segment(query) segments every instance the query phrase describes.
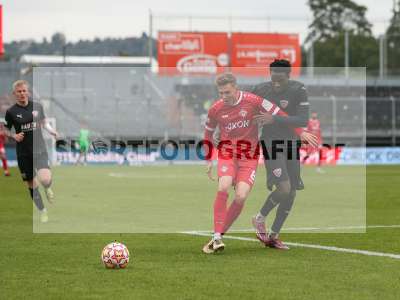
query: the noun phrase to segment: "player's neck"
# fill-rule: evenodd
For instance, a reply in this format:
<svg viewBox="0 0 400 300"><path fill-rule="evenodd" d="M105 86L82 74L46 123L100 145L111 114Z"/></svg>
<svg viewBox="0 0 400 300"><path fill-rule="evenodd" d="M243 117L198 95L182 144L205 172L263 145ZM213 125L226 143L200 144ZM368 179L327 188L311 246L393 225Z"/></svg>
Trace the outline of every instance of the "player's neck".
<svg viewBox="0 0 400 300"><path fill-rule="evenodd" d="M228 105L233 106L237 105L240 101L241 99L241 95L242 95L240 90L239 89L236 93L236 97L230 101L225 103Z"/></svg>
<svg viewBox="0 0 400 300"><path fill-rule="evenodd" d="M24 107L28 106L29 102L28 100L26 101L18 101L15 103L19 106Z"/></svg>

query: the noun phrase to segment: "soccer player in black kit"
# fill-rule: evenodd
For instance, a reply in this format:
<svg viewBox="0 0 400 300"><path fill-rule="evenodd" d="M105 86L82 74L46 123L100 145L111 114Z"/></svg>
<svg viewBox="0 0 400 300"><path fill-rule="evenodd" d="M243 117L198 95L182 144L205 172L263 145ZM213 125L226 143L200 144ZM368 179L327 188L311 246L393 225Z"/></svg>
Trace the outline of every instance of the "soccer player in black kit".
<svg viewBox="0 0 400 300"><path fill-rule="evenodd" d="M27 81L19 80L13 84L13 95L17 103L7 110L5 118L6 124L6 134L15 140L17 144L16 148L18 164L21 174L23 180L27 182L31 197L40 213L40 221L44 223L48 221L47 211L43 203L41 195L38 189L38 181L42 184L46 192L47 199L52 202L54 195L50 188L52 180L47 151L41 129L44 128L57 139L58 134L46 121L42 105L29 99L29 85ZM15 130L15 135L10 131L13 126ZM39 179L37 182L36 177Z"/></svg>
<svg viewBox="0 0 400 300"><path fill-rule="evenodd" d="M264 204L256 216L253 217L252 222L256 230L257 238L268 247L280 249L289 249L278 237L281 229L292 207L296 194L296 190L300 190L304 188L300 175L300 163L298 155L299 147L298 140L291 129L294 127L306 127L309 116L309 104L306 89L301 82L290 80L291 65L289 61L285 60L276 60L270 64L271 81L262 83L254 87L252 92L259 96L272 101L275 103L289 115L287 116L274 116L267 114L255 116L256 120L263 125L261 139L265 165L267 173L267 187L271 191ZM269 231L266 231L265 220L266 216L277 206L276 217Z"/></svg>

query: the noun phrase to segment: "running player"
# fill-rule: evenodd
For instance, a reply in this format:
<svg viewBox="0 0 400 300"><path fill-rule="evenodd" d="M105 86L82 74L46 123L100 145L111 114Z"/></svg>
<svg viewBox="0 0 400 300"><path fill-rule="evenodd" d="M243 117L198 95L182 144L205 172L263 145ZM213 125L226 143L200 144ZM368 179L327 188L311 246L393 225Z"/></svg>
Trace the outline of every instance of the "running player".
<svg viewBox="0 0 400 300"><path fill-rule="evenodd" d="M2 166L4 171L4 175L6 176L10 176L10 172L8 168L6 153L5 146L7 139L4 128L4 124L0 122L0 158L2 162Z"/></svg>
<svg viewBox="0 0 400 300"><path fill-rule="evenodd" d="M76 163L76 165L81 164L86 165L87 163L87 153L89 150L90 141L89 140L90 131L88 129L85 123L81 123L81 128L79 134L79 141L78 141L80 153Z"/></svg>
<svg viewBox="0 0 400 300"><path fill-rule="evenodd" d="M306 127L309 116L309 104L306 89L301 82L290 80L291 65L289 61L285 60L276 60L270 64L271 81L259 84L253 89L253 93L261 97L268 99L273 99L279 107L287 112L288 116L272 116L267 114L263 114L256 116L256 120L264 124L262 132L261 141L267 146L263 148L264 159L267 175L267 188L273 193L270 193L261 209L252 221L255 228L257 238L266 246L279 249L290 249L278 238L282 227L292 208L296 194L296 190L300 190L304 188L300 175L300 167L298 137L293 134L292 127ZM265 219L268 215L277 206L276 216L269 233L266 230ZM282 142L283 151L274 153L272 145L277 142Z"/></svg>
<svg viewBox="0 0 400 300"><path fill-rule="evenodd" d="M5 118L7 127L6 134L17 142L17 155L18 165L23 180L27 182L31 197L40 213L40 221L44 223L48 221L47 211L43 203L41 195L39 191L36 176L45 189L47 198L50 203L54 200L54 194L51 189L52 179L47 152L41 129L44 128L57 139L58 134L45 119L43 108L39 103L33 102L29 99L29 83L23 80L19 80L13 83L13 95L17 103L7 110ZM10 131L13 126L15 130L15 135Z"/></svg>
<svg viewBox="0 0 400 300"><path fill-rule="evenodd" d="M318 118L318 114L316 112L312 112L311 114L311 118L309 119L307 127L307 131L311 133L317 137L318 139L318 145L316 146L310 145L310 144L305 147L306 152L306 156L304 157L302 162L303 164L307 162L307 161L312 155L316 154L317 158L317 166L316 171L322 174L326 172L321 168L321 162L322 164L321 157L322 139L320 121Z"/></svg>
<svg viewBox="0 0 400 300"><path fill-rule="evenodd" d="M218 189L214 203L214 236L203 248L203 252L208 254L223 250L225 246L222 240L222 236L230 227L239 215L254 183L259 156L258 137L258 125L252 118L261 111L271 115L287 116L284 112L272 102L250 93L238 90L235 77L229 73L217 76L216 83L221 99L216 101L208 111L208 116L205 126L204 142L208 147L204 148L212 148L213 133L218 126L220 133L218 151L218 162L217 166L218 180ZM234 200L227 209L228 192L233 184L235 191ZM212 170L212 163L210 156L206 156L208 177L213 181ZM305 140L309 141L313 136L299 128L294 130ZM206 153L210 153L210 149L206 149Z"/></svg>

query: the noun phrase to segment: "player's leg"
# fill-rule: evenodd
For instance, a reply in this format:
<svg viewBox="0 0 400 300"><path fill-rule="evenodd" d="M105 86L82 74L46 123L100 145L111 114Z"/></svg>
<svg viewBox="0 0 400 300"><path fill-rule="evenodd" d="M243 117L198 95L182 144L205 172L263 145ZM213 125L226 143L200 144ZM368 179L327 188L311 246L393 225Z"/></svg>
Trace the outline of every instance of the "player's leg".
<svg viewBox="0 0 400 300"><path fill-rule="evenodd" d="M300 174L300 162L295 159L288 159L286 162L288 176L289 180L285 181L279 182L277 186L277 190L279 191L281 196L274 221L271 228L266 245L271 246L269 247L285 250L290 248L279 239L279 235L282 228L292 209L294 202L296 194L296 190L301 188L302 189L299 185L301 181Z"/></svg>
<svg viewBox="0 0 400 300"><path fill-rule="evenodd" d="M83 154L83 165L87 165L87 155L89 148L89 144L87 143L85 143L82 148Z"/></svg>
<svg viewBox="0 0 400 300"><path fill-rule="evenodd" d="M247 182L241 181L240 181L236 184L235 189L235 195L234 199L230 205L226 214L226 217L224 227L224 233L226 233L238 217L240 214L244 206L246 200L251 190L251 184L250 186Z"/></svg>
<svg viewBox="0 0 400 300"><path fill-rule="evenodd" d="M223 250L225 246L222 241L222 237L226 215L227 209L228 191L232 187L233 179L236 173L235 166L233 160L225 160L219 159L217 164L218 182L218 189L215 197L214 204L214 232L213 237L203 248L203 252L208 254L213 253L217 251Z"/></svg>
<svg viewBox="0 0 400 300"><path fill-rule="evenodd" d="M4 175L6 176L10 176L10 173L8 167L6 154L5 149L4 147L0 146L0 158L2 162L2 166L4 171Z"/></svg>
<svg viewBox="0 0 400 300"><path fill-rule="evenodd" d="M44 223L48 221L47 211L45 207L40 193L38 189L38 185L34 178L33 160L32 156L18 156L17 159L22 178L27 184L31 198L33 201L40 214L40 220Z"/></svg>
<svg viewBox="0 0 400 300"><path fill-rule="evenodd" d="M222 240L223 229L225 221L226 216L227 204L228 196L229 196L228 192L232 185L233 181L233 176L220 176L218 182L218 189L215 197L213 209L214 213L214 233L212 238L203 248L203 253L210 254L219 251L223 250L225 246Z"/></svg>
<svg viewBox="0 0 400 300"><path fill-rule="evenodd" d="M235 196L233 201L229 207L227 212L226 217L224 228L224 233L228 231L231 226L240 214L244 206L244 204L254 184L255 180L258 163L258 158L253 160L237 160L237 172L235 180L236 183L235 188Z"/></svg>
<svg viewBox="0 0 400 300"><path fill-rule="evenodd" d="M53 203L55 198L54 193L51 187L52 185L52 175L49 164L48 156L46 152L44 152L34 156L35 161L34 162L34 166L37 171L37 177L41 185L44 187L46 196L49 203Z"/></svg>
<svg viewBox="0 0 400 300"><path fill-rule="evenodd" d="M321 168L322 162L322 158L321 160L322 154L322 148L320 147L318 147L317 152L317 159L318 159L316 171L321 174L323 174L326 172Z"/></svg>
<svg viewBox="0 0 400 300"><path fill-rule="evenodd" d="M272 210L288 197L291 188L290 183L289 176L287 171L286 158L286 153L277 153L276 158L267 160L264 162L267 174L267 189L272 190L275 186L275 189L269 194L259 212L253 217L252 222L255 229L257 238L263 243L266 243L268 240L267 232L265 222L266 218Z"/></svg>

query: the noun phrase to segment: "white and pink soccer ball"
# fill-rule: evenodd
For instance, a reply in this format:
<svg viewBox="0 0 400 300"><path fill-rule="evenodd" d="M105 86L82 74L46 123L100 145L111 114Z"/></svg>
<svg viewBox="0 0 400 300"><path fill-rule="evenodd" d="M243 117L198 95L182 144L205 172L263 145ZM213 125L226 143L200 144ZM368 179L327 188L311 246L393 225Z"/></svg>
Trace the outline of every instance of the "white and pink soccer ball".
<svg viewBox="0 0 400 300"><path fill-rule="evenodd" d="M126 268L129 262L129 251L127 247L123 244L115 241L105 246L103 250L101 255L101 259L105 267L109 269L120 268Z"/></svg>

